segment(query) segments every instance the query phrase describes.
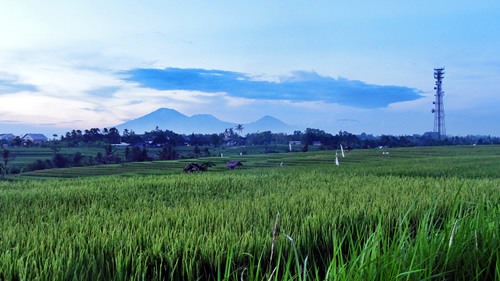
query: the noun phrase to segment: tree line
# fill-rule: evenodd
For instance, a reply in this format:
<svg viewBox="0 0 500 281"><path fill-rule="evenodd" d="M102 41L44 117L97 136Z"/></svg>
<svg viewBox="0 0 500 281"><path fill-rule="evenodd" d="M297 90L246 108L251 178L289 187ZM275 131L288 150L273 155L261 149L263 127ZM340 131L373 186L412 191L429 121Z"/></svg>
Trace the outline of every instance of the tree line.
<svg viewBox="0 0 500 281"><path fill-rule="evenodd" d="M307 151L309 146L314 145L322 149L336 149L341 145L355 149L363 149L381 147L400 147L423 146L486 144L500 144L500 138L488 136L457 136L440 139L431 134L394 136L390 135L373 136L364 133L357 135L344 131L340 131L336 134L331 134L319 129L309 128L303 131L295 131L291 134L266 131L243 134L244 128L241 124L233 128L226 128L224 132L209 134L179 134L169 130L163 130L157 127L153 130L138 134L131 130L125 129L121 134L117 128L93 128L85 130L73 130L62 135L58 139L57 135L53 135L54 139L41 144L23 144L27 145L39 145L54 150L52 159L37 160L23 169L30 171L44 169L119 163L126 162L137 162L155 160L173 160L181 157L176 148L183 146L193 146L193 155L197 157L210 156L210 147L215 148L227 146L265 146L265 153L278 152L272 149L272 145L287 145L292 142L301 146L294 151ZM20 168L7 166L16 157L6 147L23 145L16 139L10 141L2 140L0 144L4 146L0 166L1 175L5 176L8 173L20 173ZM59 153L62 147L98 147L104 150L93 156L85 156L78 152L71 155ZM127 144L123 155L116 154L116 145Z"/></svg>
<svg viewBox="0 0 500 281"><path fill-rule="evenodd" d="M88 130L74 130L63 135L57 140L63 147L96 146L102 146L108 144L116 144L125 143L135 146L149 146L162 147L166 145L174 146L209 146L218 147L228 145L262 145L287 144L291 141L299 141L305 145L312 145L319 142L325 149L336 147L341 144L355 148L372 148L381 146L398 147L423 146L484 144L500 144L500 138L489 136L459 136L447 137L439 139L431 134L415 135L406 135L396 136L390 135L372 136L364 133L357 135L344 131L340 131L336 134L331 134L319 129L309 128L303 131L295 131L291 134L283 133L274 133L270 131L256 132L244 134L242 124L233 128L229 128L220 133L206 134L179 134L169 130L157 129L138 134L131 130L125 129L121 134L116 128L104 129L93 128Z"/></svg>
<svg viewBox="0 0 500 281"><path fill-rule="evenodd" d="M235 145L262 145L287 144L291 141L299 141L305 145L312 145L319 142L325 149L336 147L341 144L355 148L371 148L381 146L397 147L451 145L486 144L500 144L500 137L482 136L457 136L440 139L428 133L421 135L408 135L396 136L390 135L372 136L364 133L357 135L344 131L340 131L336 134L331 134L319 129L308 128L303 131L295 131L291 134L266 131L243 134L244 128L241 124L231 128L227 128L224 132L208 134L179 134L169 130L163 130L159 128L139 134L125 128L122 132L115 128L94 128L83 130L72 130L60 136L54 135L51 141L41 144L43 146L50 146L56 144L61 147L103 147L109 144L116 145L124 142L132 146L148 147L146 146L162 147L167 145L175 147L180 146L210 146L215 147ZM0 145L19 146L40 145L31 143L23 143L16 138L10 141L4 140L0 141Z"/></svg>

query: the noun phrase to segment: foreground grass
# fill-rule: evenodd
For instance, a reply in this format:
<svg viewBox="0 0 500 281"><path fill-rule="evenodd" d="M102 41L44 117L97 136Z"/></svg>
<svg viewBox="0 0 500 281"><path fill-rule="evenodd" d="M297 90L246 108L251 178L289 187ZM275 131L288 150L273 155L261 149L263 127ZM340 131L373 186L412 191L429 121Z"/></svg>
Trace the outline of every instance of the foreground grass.
<svg viewBox="0 0 500 281"><path fill-rule="evenodd" d="M311 164L309 165L235 171L229 173L181 174L177 175L85 178L66 180L7 182L0 183L0 226L2 233L0 244L0 280L157 280L166 279L189 280L423 280L498 280L500 276L499 258L500 208L500 180L494 177L470 176L449 173L439 177L375 174L375 170L362 173ZM273 230L276 220L278 224L273 243ZM406 171L424 169L416 165Z"/></svg>

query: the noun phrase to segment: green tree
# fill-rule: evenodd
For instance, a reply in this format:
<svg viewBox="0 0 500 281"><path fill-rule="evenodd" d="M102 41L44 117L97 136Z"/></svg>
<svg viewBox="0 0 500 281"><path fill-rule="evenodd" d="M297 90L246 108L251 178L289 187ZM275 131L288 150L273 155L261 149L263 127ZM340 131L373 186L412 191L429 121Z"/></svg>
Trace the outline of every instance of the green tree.
<svg viewBox="0 0 500 281"><path fill-rule="evenodd" d="M128 145L125 149L125 161L130 161L127 159L129 159L131 151L130 153L130 148Z"/></svg>
<svg viewBox="0 0 500 281"><path fill-rule="evenodd" d="M215 134L215 133L210 136L210 140L211 144L215 147L218 147L222 145L224 140L224 135L222 134Z"/></svg>
<svg viewBox="0 0 500 281"><path fill-rule="evenodd" d="M115 155L115 154L117 150L110 144L109 144L105 146L105 150L104 159L105 164L108 163L119 163L121 159Z"/></svg>
<svg viewBox="0 0 500 281"><path fill-rule="evenodd" d="M81 152L77 152L73 155L72 164L74 166L82 166L82 161L84 157Z"/></svg>
<svg viewBox="0 0 500 281"><path fill-rule="evenodd" d="M211 155L210 151L208 147L205 147L203 151L206 157L210 157Z"/></svg>
<svg viewBox="0 0 500 281"><path fill-rule="evenodd" d="M242 124L238 124L235 126L235 130L239 132L241 136L242 131L244 130L244 126Z"/></svg>
<svg viewBox="0 0 500 281"><path fill-rule="evenodd" d="M18 147L22 145L22 139L18 136L17 136L13 139L12 144L13 146L17 146Z"/></svg>
<svg viewBox="0 0 500 281"><path fill-rule="evenodd" d="M158 129L159 130L154 131L153 144L158 145L163 145L169 141L168 137L166 135L163 131Z"/></svg>
<svg viewBox="0 0 500 281"><path fill-rule="evenodd" d="M118 144L121 142L121 138L118 129L117 129L113 127L108 130L106 135L105 136L107 140L108 143L113 144Z"/></svg>
<svg viewBox="0 0 500 281"><path fill-rule="evenodd" d="M159 154L160 161L161 160L174 160L178 158L178 155L173 145L167 143L162 149Z"/></svg>
<svg viewBox="0 0 500 281"><path fill-rule="evenodd" d="M148 152L146 148L144 146L143 149L141 151L141 162L145 161L149 161L150 160Z"/></svg>
<svg viewBox="0 0 500 281"><path fill-rule="evenodd" d="M5 176L7 174L8 170L8 165L9 161L13 160L15 157L13 153L9 150L5 149L4 148L2 152L3 164L4 162L2 171L3 176Z"/></svg>
<svg viewBox="0 0 500 281"><path fill-rule="evenodd" d="M64 156L64 155L57 153L53 156L53 163L56 168L65 168L70 166L71 160Z"/></svg>
<svg viewBox="0 0 500 281"><path fill-rule="evenodd" d="M95 161L96 159L96 163L101 164L105 163L104 162L104 158L101 152L99 152L96 154Z"/></svg>
<svg viewBox="0 0 500 281"><path fill-rule="evenodd" d="M142 162L150 160L148 154L148 152L146 148L142 148L142 149L136 146L129 150L127 161L132 162Z"/></svg>
<svg viewBox="0 0 500 281"><path fill-rule="evenodd" d="M61 149L61 147L58 142L54 141L52 143L51 141L50 148L53 151L54 155L58 153Z"/></svg>
<svg viewBox="0 0 500 281"><path fill-rule="evenodd" d="M194 153L197 157L201 154L201 150L197 144L194 149Z"/></svg>

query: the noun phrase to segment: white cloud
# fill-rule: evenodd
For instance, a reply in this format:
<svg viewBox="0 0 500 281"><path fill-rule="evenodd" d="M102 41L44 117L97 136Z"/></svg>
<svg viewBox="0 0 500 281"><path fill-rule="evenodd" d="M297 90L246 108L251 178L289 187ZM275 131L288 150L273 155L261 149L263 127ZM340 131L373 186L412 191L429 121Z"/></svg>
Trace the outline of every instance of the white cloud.
<svg viewBox="0 0 500 281"><path fill-rule="evenodd" d="M60 123L64 123L71 122L82 119L81 111L75 109L83 108L92 106L91 103L68 99L46 96L42 96L38 93L26 92L19 93L0 96L0 108L2 119L8 119L29 124ZM82 121L75 121L77 125ZM95 118L97 116L90 116Z"/></svg>
<svg viewBox="0 0 500 281"><path fill-rule="evenodd" d="M224 96L223 99L226 102L227 106L234 107L240 107L238 108L255 105L258 102L256 101L258 100L239 97L228 96Z"/></svg>

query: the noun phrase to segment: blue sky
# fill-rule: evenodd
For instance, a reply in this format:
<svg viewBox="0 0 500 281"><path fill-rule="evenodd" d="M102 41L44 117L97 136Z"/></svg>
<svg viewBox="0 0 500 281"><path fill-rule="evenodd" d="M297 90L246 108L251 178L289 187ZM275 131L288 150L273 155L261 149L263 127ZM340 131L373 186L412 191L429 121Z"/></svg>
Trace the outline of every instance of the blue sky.
<svg viewBox="0 0 500 281"><path fill-rule="evenodd" d="M482 134L500 135L500 85L497 81L500 76L500 33L495 30L500 24L500 1L416 1L411 3L398 1L225 1L98 1L94 0L56 1L5 0L0 3L0 133L19 133L36 130L47 133L76 129L113 126L146 114L160 107L173 108L186 115L208 113L228 122L248 123L268 114L296 126L319 128L333 133L343 130L355 133L392 134L396 135L421 133L433 130L433 68L445 66L446 71L443 83L447 133L453 135Z"/></svg>

